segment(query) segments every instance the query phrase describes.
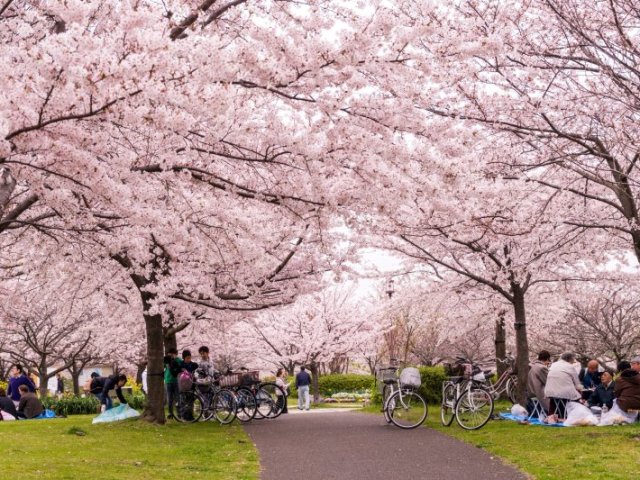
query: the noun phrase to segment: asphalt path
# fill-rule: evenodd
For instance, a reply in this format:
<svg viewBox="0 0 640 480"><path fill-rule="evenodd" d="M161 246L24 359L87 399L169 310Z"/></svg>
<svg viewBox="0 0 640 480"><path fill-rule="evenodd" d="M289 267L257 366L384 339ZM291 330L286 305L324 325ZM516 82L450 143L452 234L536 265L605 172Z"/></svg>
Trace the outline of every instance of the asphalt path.
<svg viewBox="0 0 640 480"><path fill-rule="evenodd" d="M309 412L298 412L282 415L274 420L255 420L244 427L257 447L260 457L262 480L329 480L334 479L365 480L423 479L444 480L491 480L495 479L526 480L526 476L480 449L459 441L433 430L424 427L411 430L403 430L385 423L383 416L350 411L316 409Z"/></svg>

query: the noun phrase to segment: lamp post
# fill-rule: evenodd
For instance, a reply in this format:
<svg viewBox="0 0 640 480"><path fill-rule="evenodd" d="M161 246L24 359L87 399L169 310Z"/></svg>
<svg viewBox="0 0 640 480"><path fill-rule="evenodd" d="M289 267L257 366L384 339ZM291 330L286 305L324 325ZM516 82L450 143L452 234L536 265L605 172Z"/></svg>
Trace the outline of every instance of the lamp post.
<svg viewBox="0 0 640 480"><path fill-rule="evenodd" d="M394 282L393 278L390 278L387 283L386 292L389 297L389 299L391 299L394 293Z"/></svg>

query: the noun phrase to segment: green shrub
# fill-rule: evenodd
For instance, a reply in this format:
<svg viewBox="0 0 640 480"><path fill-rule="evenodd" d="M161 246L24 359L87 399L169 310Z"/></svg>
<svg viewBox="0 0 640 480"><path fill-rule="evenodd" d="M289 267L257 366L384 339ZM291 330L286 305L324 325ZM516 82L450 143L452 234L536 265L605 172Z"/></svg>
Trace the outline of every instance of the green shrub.
<svg viewBox="0 0 640 480"><path fill-rule="evenodd" d="M66 416L70 415L89 414L95 414L99 412L100 403L95 396L82 397L70 395L66 395L60 398L52 397L46 397L41 399L44 408L52 410L58 415L62 415Z"/></svg>
<svg viewBox="0 0 640 480"><path fill-rule="evenodd" d="M440 404L441 400L442 384L448 378L442 366L437 366L435 367L418 367L421 377L421 386L418 390L418 393L426 400L428 404ZM382 393L376 388L373 392L371 399L372 403L381 404L382 402Z"/></svg>
<svg viewBox="0 0 640 480"><path fill-rule="evenodd" d="M367 391L373 390L375 378L371 375L349 374L331 374L329 375L320 376L319 381L319 389L321 397L330 397L334 394L340 392L352 392L363 393ZM291 384L289 388L289 393L290 397L297 398L297 390L295 386L295 376L289 380ZM310 389L310 394L312 393L312 389Z"/></svg>
<svg viewBox="0 0 640 480"><path fill-rule="evenodd" d="M139 393L131 395L124 395L128 405L133 408L137 410L143 410L145 406L146 402L146 396L142 393Z"/></svg>

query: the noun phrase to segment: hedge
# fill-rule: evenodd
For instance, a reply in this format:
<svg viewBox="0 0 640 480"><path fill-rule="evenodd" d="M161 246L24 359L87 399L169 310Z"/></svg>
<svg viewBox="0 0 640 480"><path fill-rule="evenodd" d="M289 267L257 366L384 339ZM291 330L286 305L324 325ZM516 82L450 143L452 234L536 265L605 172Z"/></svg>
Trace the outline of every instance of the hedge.
<svg viewBox="0 0 640 480"><path fill-rule="evenodd" d="M79 397L71 395L66 395L60 398L50 397L41 398L41 402L46 409L51 409L58 415L62 416L84 414L95 414L99 413L100 403L95 396Z"/></svg>
<svg viewBox="0 0 640 480"><path fill-rule="evenodd" d="M319 377L319 389L321 397L329 397L334 394L340 392L357 392L362 393L368 390L373 390L375 381L374 376L370 375L350 374L332 374ZM295 387L295 377L290 379L291 383L289 390L290 396L297 397L297 390Z"/></svg>
<svg viewBox="0 0 640 480"><path fill-rule="evenodd" d="M418 367L421 377L421 386L418 390L418 393L426 400L428 404L440 404L441 400L442 384L448 378L445 373L444 368L440 366L434 367ZM372 397L372 402L380 404L382 401L382 397L380 392L377 388Z"/></svg>

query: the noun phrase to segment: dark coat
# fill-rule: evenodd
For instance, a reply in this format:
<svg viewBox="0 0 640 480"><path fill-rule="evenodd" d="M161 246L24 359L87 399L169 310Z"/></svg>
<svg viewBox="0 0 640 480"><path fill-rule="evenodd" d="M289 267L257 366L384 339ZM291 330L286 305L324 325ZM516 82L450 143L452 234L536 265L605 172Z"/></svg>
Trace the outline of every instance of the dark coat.
<svg viewBox="0 0 640 480"><path fill-rule="evenodd" d="M596 387L596 390L592 392L588 400L589 406L601 406L605 405L611 410L614 398L615 381L612 381L607 387L602 383Z"/></svg>
<svg viewBox="0 0 640 480"><path fill-rule="evenodd" d="M617 403L624 412L628 411L630 409L640 409L640 374L632 369L624 370L616 382L615 388L614 390Z"/></svg>
<svg viewBox="0 0 640 480"><path fill-rule="evenodd" d="M10 414L15 417L17 417L17 411L14 403L9 397L3 396L4 397L0 397L0 410L1 410Z"/></svg>
<svg viewBox="0 0 640 480"><path fill-rule="evenodd" d="M44 409L42 404L36 395L31 392L29 392L22 395L19 403L18 410L19 413L24 415L25 418L30 419L36 417L42 413L43 413Z"/></svg>

